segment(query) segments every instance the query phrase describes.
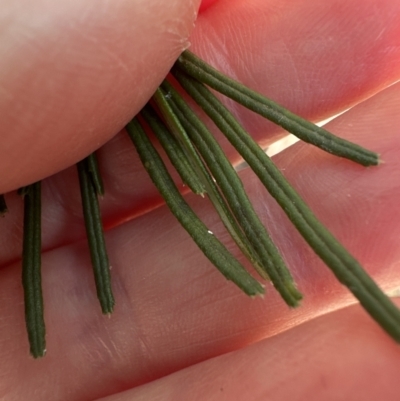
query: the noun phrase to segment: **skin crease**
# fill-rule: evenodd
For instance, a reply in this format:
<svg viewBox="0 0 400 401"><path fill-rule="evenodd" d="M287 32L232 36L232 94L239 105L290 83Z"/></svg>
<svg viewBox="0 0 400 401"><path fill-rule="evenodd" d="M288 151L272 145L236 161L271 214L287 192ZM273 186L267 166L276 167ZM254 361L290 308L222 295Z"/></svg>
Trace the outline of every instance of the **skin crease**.
<svg viewBox="0 0 400 401"><path fill-rule="evenodd" d="M112 265L113 286L117 301L116 311L109 320L102 316L95 296L80 212L75 171L74 167L44 182L44 230L43 279L48 355L40 362L29 359L23 315L20 262L21 201L13 194L6 196L11 212L2 222L0 298L0 398L4 400L91 400L101 398L112 400L177 400L181 399L242 400L378 399L397 400L399 372L400 350L358 306L344 308L355 301L305 245L247 169L240 173L253 202L282 250L305 297L302 308L289 311L269 285L265 299L248 299L223 278L203 257L164 206L159 208L160 200L136 158L128 139L122 132L103 148L99 156L108 194L102 203L105 220L112 228L105 234ZM356 103L361 103L328 125L329 130L379 152L384 162L380 167L367 169L330 156L306 144L299 144L273 159L314 211L387 291L400 286L399 263L400 210L398 205L400 169L399 112L400 85L387 86L399 79L398 63L400 56L398 5L391 1L331 1L318 5L311 1L297 2L220 0L201 15L190 39L196 52L213 64L305 116L316 120ZM281 131L233 106L238 117L263 145L282 135ZM187 197L215 234L225 238L221 228L207 203L196 196ZM90 151L111 135L110 126L121 117L110 112L104 132L92 133L86 149ZM83 149L59 141L52 161L68 156L77 161ZM25 156L28 148L38 161L47 154L34 148L34 138L28 137L20 154ZM31 174L49 174L55 166L47 163L30 165ZM27 174L23 168L2 185L16 188ZM11 145L16 137L10 130L3 140ZM120 225L121 220L134 216L133 220ZM286 48L280 63L276 58ZM342 51L339 59L335 50Z"/></svg>

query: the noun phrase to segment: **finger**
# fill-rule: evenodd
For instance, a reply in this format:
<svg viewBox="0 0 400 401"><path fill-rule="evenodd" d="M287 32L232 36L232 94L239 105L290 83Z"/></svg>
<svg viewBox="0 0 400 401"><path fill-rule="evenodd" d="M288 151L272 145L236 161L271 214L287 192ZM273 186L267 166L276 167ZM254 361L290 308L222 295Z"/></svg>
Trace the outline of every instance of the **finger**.
<svg viewBox="0 0 400 401"><path fill-rule="evenodd" d="M345 23L333 18L333 24L329 19L329 11L342 4L340 9L346 8L348 3L335 1L335 7L329 2L300 2L296 5L285 3L288 10L278 18L270 18L280 9L272 0L259 2L228 2L220 1L206 11L199 20L193 37L194 49L223 70L304 115L317 119L344 108L380 89L394 79L399 78L400 48L398 30L400 13L394 13L396 4L392 2L381 2L375 19L369 18L371 12L370 1L356 7L347 9ZM107 195L103 203L103 215L107 228L159 206L161 200L137 158L132 154L130 140L121 134L102 149L100 162L105 181ZM44 183L44 250L68 243L84 237L80 199L74 168ZM1 264L9 263L20 256L21 242L21 201L14 195L7 198L12 214L3 223L8 237L1 242L3 250ZM229 103L241 122L250 129L251 134L264 144L283 133L250 113ZM288 53L278 62L276 52L271 52L270 48L283 50L286 45L294 57L288 59ZM237 161L237 155L223 139L221 143L233 162ZM238 30L236 35L230 35L229 23ZM301 45L300 38L306 43L314 44L309 48ZM223 42L227 47L226 51L217 46ZM217 19L215 13L220 13L226 17ZM278 85L283 89L278 94ZM246 38L241 43L239 37ZM314 27L310 32L307 26ZM51 155L58 155L55 150Z"/></svg>
<svg viewBox="0 0 400 401"><path fill-rule="evenodd" d="M114 8L97 16L97 11L83 13L72 6L60 17L60 9L56 8L54 17L48 10L48 18L54 18L56 30L66 26L68 38L66 50L60 53L57 49L65 31L57 31L42 42L38 52L33 51L37 48L16 35L23 45L13 46L11 61L1 70L12 75L3 86L9 95L2 111L4 127L12 126L10 143L4 142L0 159L4 161L3 171L7 171L0 186L0 192L4 192L50 174L80 159L115 134L150 95L178 52L183 49L179 38L186 35L185 25L179 25L179 19L173 19L179 26L178 35L161 34L168 24L150 24L146 17L158 19L158 13L147 14L145 19L130 2L126 7ZM305 116L318 119L346 107L398 79L399 39L398 4L388 1L379 3L379 12L371 11L376 9L372 0L350 5L345 2L326 2L316 5L313 1L302 2L294 8L292 3L256 1L247 2L237 0L233 2L220 1L200 18L193 48L224 71L233 75ZM252 121L248 125L259 140L278 135L276 131L245 113L239 117L244 121ZM142 28L144 23L147 30L154 26L161 29L154 32L153 43L143 34L127 35L133 30ZM76 11L77 19L86 14L90 23L77 22L78 30L69 29L74 19L70 14ZM160 7L161 22L180 10L177 2L177 10L170 6L165 14ZM24 101L9 101L15 89L23 89ZM27 7L22 23L23 28L26 24L24 17L36 14ZM50 84L42 84L52 72L57 73ZM27 61L31 52L33 60L29 65L14 58L20 57ZM191 3L183 2L187 15L191 16ZM94 47L90 36L99 41L99 46ZM311 97L309 91L316 91L319 96ZM42 37L32 28L38 41ZM137 54L141 54L141 62L137 65ZM236 28L235 35L231 34L230 26ZM290 99L300 99L296 105ZM88 7L81 3L75 7ZM210 52L204 51L209 44ZM112 51L107 51L114 42ZM88 33L81 29L83 24ZM48 40L52 47L47 49Z"/></svg>
<svg viewBox="0 0 400 401"><path fill-rule="evenodd" d="M137 388L101 399L101 401L120 401L161 400L165 401L196 400L267 400L275 401L293 399L300 401L351 399L374 401L381 398L390 401L398 400L398 371L400 367L400 349L366 318L359 306L354 306L318 318L275 337L263 341L235 352L215 358Z"/></svg>
<svg viewBox="0 0 400 401"><path fill-rule="evenodd" d="M203 12L210 7L219 0L202 0L199 10L200 13Z"/></svg>
<svg viewBox="0 0 400 401"><path fill-rule="evenodd" d="M91 399L120 391L150 381L206 359L237 349L266 337L272 336L326 312L348 305L355 301L307 247L248 170L241 173L253 201L283 253L305 298L301 308L290 311L269 284L265 299L249 299L219 274L205 259L165 208L160 208L109 231L107 235L117 307L110 320L101 316L95 293L88 253L84 243L57 249L43 254L43 281L46 310L48 356L39 362L27 360L27 342L23 320L22 291L19 284L19 265L15 264L0 271L0 315L2 319L0 354L4 363L0 367L0 375L13 389L14 398L24 398L25 392L46 400L46 394L33 391L45 377L49 392L58 394L59 398ZM332 124L348 139L362 139L362 143L381 153L385 163L376 168L365 169L347 161L335 158L307 145L300 145L286 151L278 161L279 165L323 221L387 291L400 286L400 275L397 268L400 252L398 245L400 210L395 201L400 194L398 181L400 140L397 134L399 122L398 101L400 85L395 85L345 114ZM212 231L222 239L227 239L217 219L205 200L191 196L191 202ZM335 192L327 192L327 176ZM383 136L375 135L379 127ZM326 192L319 193L322 185ZM22 381L24 388L17 386Z"/></svg>
<svg viewBox="0 0 400 401"><path fill-rule="evenodd" d="M8 0L3 4L0 16L2 28L0 46L0 113L2 117L2 142L0 150L0 194L52 174L74 163L107 141L126 124L150 97L177 57L188 45L188 39L200 0L179 0L166 3L159 0L143 1L120 1L117 7L113 1L70 1L59 4L49 1Z"/></svg>
<svg viewBox="0 0 400 401"><path fill-rule="evenodd" d="M221 0L200 17L191 39L194 51L217 68L257 91L262 93L300 115L315 121L320 121L355 104L399 79L400 3L387 0L381 2L357 0L350 2L344 0L317 2L310 0L298 2L289 1L241 0ZM227 102L256 139L267 145L271 137L277 138L282 132L272 125L266 126L262 118L255 118L251 112L243 112L240 107Z"/></svg>

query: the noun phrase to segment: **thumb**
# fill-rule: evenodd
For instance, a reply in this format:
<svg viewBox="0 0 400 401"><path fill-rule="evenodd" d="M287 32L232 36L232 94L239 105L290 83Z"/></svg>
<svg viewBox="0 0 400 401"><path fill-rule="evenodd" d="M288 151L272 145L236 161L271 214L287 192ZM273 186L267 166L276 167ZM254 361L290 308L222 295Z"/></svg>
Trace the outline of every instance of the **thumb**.
<svg viewBox="0 0 400 401"><path fill-rule="evenodd" d="M73 0L66 2L54 2L50 0L5 0L0 11L0 113L2 122L0 152L0 194L50 175L74 163L104 143L119 131L150 97L182 50L188 46L188 41L200 0L121 0L117 2L110 0Z"/></svg>

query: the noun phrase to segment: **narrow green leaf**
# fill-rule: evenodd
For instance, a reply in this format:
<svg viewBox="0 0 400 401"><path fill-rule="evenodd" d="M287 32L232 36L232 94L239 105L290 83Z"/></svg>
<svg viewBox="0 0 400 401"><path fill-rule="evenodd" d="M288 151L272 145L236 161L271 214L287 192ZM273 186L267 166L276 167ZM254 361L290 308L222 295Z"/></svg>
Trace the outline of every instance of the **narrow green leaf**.
<svg viewBox="0 0 400 401"><path fill-rule="evenodd" d="M207 257L221 272L227 279L232 281L247 294L253 296L265 293L264 289L227 250L223 245L207 228L195 214L179 192L160 157L143 130L138 121L134 119L126 127L129 135L135 147L144 166L148 172L152 180L167 204L171 211Z"/></svg>
<svg viewBox="0 0 400 401"><path fill-rule="evenodd" d="M111 314L114 307L114 299L111 285L110 266L106 248L101 218L99 204L97 195L99 188L93 181L93 170L89 170L93 164L90 164L90 156L77 164L84 217L88 242L94 274L95 281L98 299L99 299L103 314Z"/></svg>
<svg viewBox="0 0 400 401"><path fill-rule="evenodd" d="M25 316L31 355L35 358L43 357L46 351L45 332L43 301L41 279L41 183L38 182L22 188L20 191L24 198L23 248L22 257L22 281L24 292Z"/></svg>
<svg viewBox="0 0 400 401"><path fill-rule="evenodd" d="M206 193L220 217L224 225L234 240L241 250L250 260L254 260L256 268L259 264L257 254L253 252L242 230L236 221L224 198L222 196L219 189L215 183L213 178L202 160L185 130L166 99L166 94L159 88L154 96L155 101L170 130L180 142L194 170L206 189ZM264 278L268 278L263 270L259 268L259 274Z"/></svg>
<svg viewBox="0 0 400 401"><path fill-rule="evenodd" d="M165 125L150 105L148 104L141 110L141 114L146 122L150 127L165 151L168 157L180 176L184 183L189 186L193 193L203 195L205 192L205 188L201 181L198 177L183 149L180 142L170 133Z"/></svg>
<svg viewBox="0 0 400 401"><path fill-rule="evenodd" d="M104 186L102 178L99 169L98 161L97 158L96 153L91 153L87 158L88 172L89 170L91 180L94 187L96 191L97 195L101 197L104 196Z"/></svg>
<svg viewBox="0 0 400 401"><path fill-rule="evenodd" d="M374 281L364 270L359 263L320 222L274 164L272 161L222 104L204 85L176 70L175 76L188 92L210 117L242 156L257 175L270 193L280 205L291 221L311 247L332 271L341 283L347 286L365 309L393 339L400 343L400 311L389 298L382 291Z"/></svg>
<svg viewBox="0 0 400 401"><path fill-rule="evenodd" d="M280 105L221 73L209 65L189 51L184 51L176 63L175 66L202 82L249 109L263 116L304 141L312 144L332 154L349 159L365 166L376 165L379 163L379 156L375 153L365 149L360 146L338 137L308 121L292 113Z"/></svg>
<svg viewBox="0 0 400 401"><path fill-rule="evenodd" d="M179 94L168 82L164 82L162 86L169 95L168 100L185 129L208 166L230 207L237 221L242 228L250 244L251 253L256 253L257 259L268 276L285 301L292 307L297 306L302 296L296 288L291 275L280 254L254 210L246 194L241 181L236 172L212 134L191 109Z"/></svg>

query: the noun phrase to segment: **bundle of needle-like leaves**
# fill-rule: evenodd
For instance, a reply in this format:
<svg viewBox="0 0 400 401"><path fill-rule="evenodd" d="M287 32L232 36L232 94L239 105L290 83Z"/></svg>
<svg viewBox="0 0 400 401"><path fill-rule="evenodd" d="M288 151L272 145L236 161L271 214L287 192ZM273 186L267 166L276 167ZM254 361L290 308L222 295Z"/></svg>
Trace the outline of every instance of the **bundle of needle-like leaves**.
<svg viewBox="0 0 400 401"><path fill-rule="evenodd" d="M210 131L184 99L188 95L199 105L252 169L268 191L275 199L307 243L332 271L341 283L348 287L365 309L392 338L400 343L400 311L382 291L350 254L320 222L270 159L208 87L230 98L282 127L299 138L337 156L346 158L365 166L377 165L379 161L377 154L340 138L297 116L270 100L222 74L186 50L176 62L171 72L174 80L165 80L145 107L126 127L129 135L144 166L171 211L207 257L227 279L232 281L249 296L263 295L264 288L221 243L196 215L177 188L161 157L146 133L152 131L185 184L195 193L209 198L226 228L242 252L252 264L262 279L269 280L289 306L296 307L302 297L280 253L250 203L239 177ZM45 354L45 334L40 279L40 184L33 184L23 189L25 208L23 278L25 297L26 322L32 354L35 358ZM95 156L94 153L78 164L78 169L87 234L98 296L103 313L110 314L114 305L108 260L102 228L98 199L104 192ZM6 211L5 199L0 196L0 214Z"/></svg>

